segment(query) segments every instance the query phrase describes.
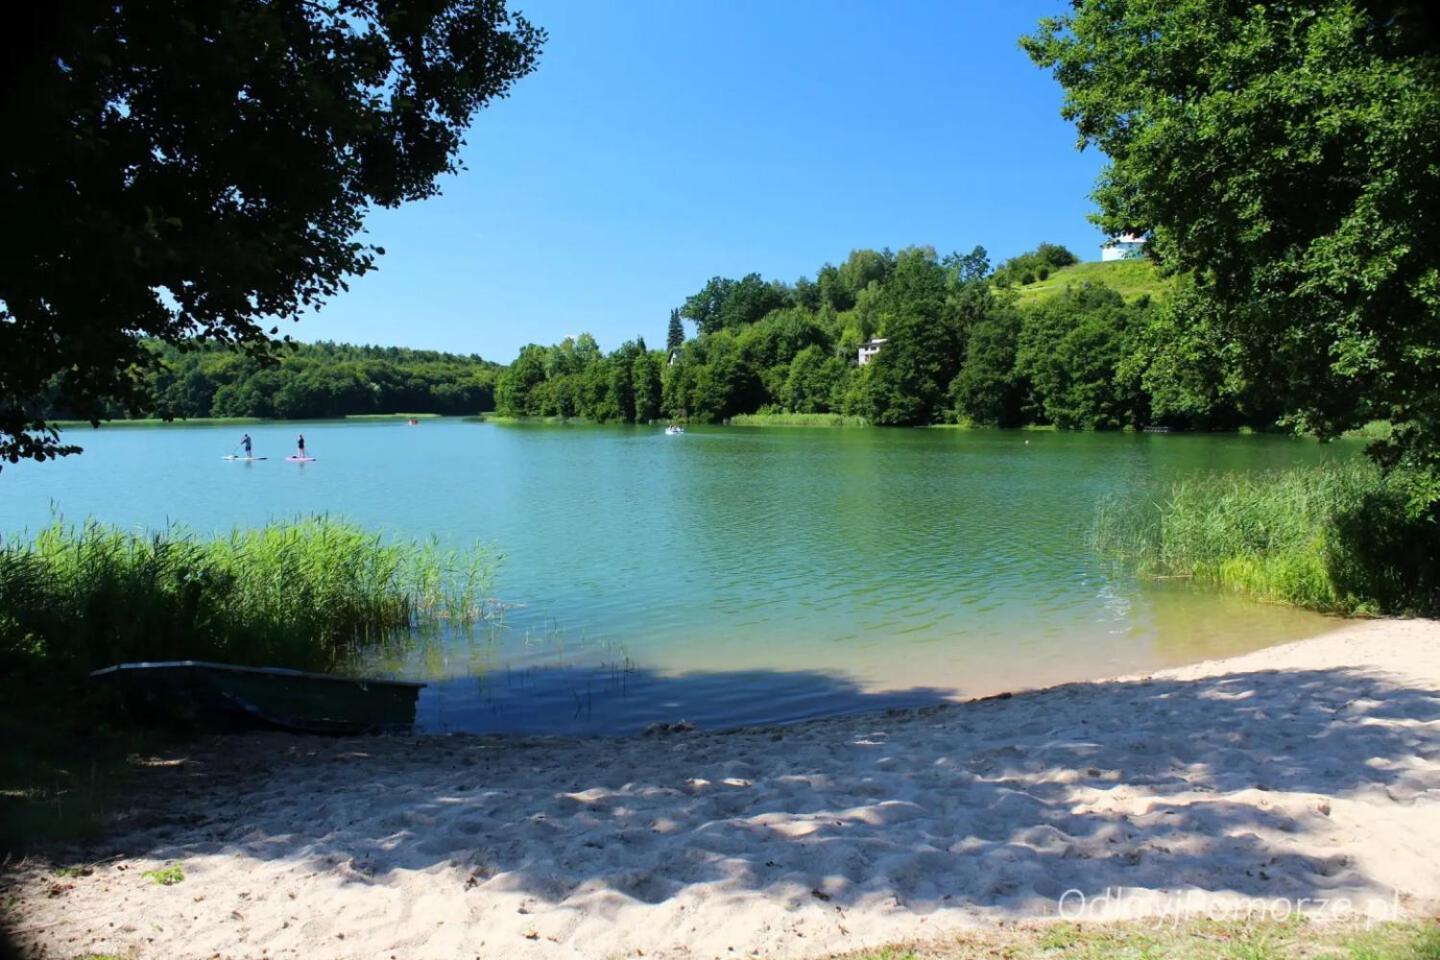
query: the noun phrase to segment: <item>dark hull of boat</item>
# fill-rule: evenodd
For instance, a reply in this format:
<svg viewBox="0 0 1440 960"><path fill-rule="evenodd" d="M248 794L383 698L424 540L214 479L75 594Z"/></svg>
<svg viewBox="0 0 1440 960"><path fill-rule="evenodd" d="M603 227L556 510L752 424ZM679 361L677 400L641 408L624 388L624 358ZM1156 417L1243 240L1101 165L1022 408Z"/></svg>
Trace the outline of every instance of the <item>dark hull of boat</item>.
<svg viewBox="0 0 1440 960"><path fill-rule="evenodd" d="M229 730L260 727L307 733L339 735L407 730L413 725L416 702L422 683L340 677L278 668L257 668L199 661L170 661L120 664L91 673L94 680L112 685L136 715L204 728Z"/></svg>

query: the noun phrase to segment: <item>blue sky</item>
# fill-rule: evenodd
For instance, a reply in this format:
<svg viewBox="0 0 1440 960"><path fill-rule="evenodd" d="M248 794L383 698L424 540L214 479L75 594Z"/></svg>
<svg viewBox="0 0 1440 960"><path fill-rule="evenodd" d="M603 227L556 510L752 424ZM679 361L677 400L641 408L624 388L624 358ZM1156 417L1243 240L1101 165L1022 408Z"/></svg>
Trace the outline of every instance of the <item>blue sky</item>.
<svg viewBox="0 0 1440 960"><path fill-rule="evenodd" d="M988 2L809 0L512 0L511 4L551 33L537 71L515 86L511 97L478 114L462 156L469 169L442 182L442 196L370 217L368 239L387 248L379 270L353 283L350 292L288 330L302 340L328 339L473 352L507 363L526 342L548 343L589 330L607 350L638 334L658 346L670 311L714 275L738 276L752 271L789 281L842 259L854 248L930 244L942 253L983 244L996 262L1045 240L1067 244L1084 259L1097 259L1101 235L1087 221L1090 191L1103 157L1076 151L1074 129L1059 118L1060 87L1026 58L1016 42L1041 17L1063 11L1064 0Z"/></svg>

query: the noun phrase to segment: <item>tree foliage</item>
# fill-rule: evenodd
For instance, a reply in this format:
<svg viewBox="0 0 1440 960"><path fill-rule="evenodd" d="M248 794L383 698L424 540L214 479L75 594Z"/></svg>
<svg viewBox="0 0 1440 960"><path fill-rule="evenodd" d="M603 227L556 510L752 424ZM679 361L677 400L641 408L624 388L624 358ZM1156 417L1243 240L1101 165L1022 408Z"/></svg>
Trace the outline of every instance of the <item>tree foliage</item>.
<svg viewBox="0 0 1440 960"><path fill-rule="evenodd" d="M1022 317L1019 311L1007 305L990 311L971 328L962 365L948 389L952 410L957 418L988 426L1014 427L1023 424L1023 405L1028 393L1027 384L1016 366Z"/></svg>
<svg viewBox="0 0 1440 960"><path fill-rule="evenodd" d="M1127 426L1144 426L1149 420L1149 404L1133 377L1124 376L1126 358L1133 353L1136 334L1148 323L1149 301L1127 306L1119 295L1105 287L1084 287L1038 304L1026 313L1016 349L1016 375L1030 385L1030 414L1036 422L1049 423L1065 429L1115 429Z"/></svg>
<svg viewBox="0 0 1440 960"><path fill-rule="evenodd" d="M1228 357L1248 384L1267 384L1290 421L1325 438L1375 417L1395 424L1393 438L1375 450L1384 462L1440 466L1440 56L1440 20L1433 6L1404 0L1305 0L1277 5L1207 0L1079 0L1070 14L1046 20L1023 44L1037 64L1052 69L1065 90L1064 116L1076 123L1081 145L1096 145L1111 159L1096 188L1099 224L1110 232L1147 231L1154 254L1173 271L1194 275L1196 309L1176 314L1181 340L1194 344L1200 331L1237 347ZM1212 370L1164 404L1182 410L1196 394L1223 393L1226 374Z"/></svg>
<svg viewBox="0 0 1440 960"><path fill-rule="evenodd" d="M279 360L241 355L218 343L183 350L154 340L141 345L150 355L142 388L154 403L145 413L166 418L246 417L296 419L391 413L473 414L493 409L499 365L480 358L430 351L330 343L292 344L282 350ZM57 394L43 413L50 419L77 419L80 412L66 406L63 396ZM128 410L117 404L85 412L107 418L123 418Z"/></svg>
<svg viewBox="0 0 1440 960"><path fill-rule="evenodd" d="M679 310L672 310L670 314L667 336L667 351L672 352L677 350L683 345L686 338L684 329Z"/></svg>
<svg viewBox="0 0 1440 960"><path fill-rule="evenodd" d="M501 374L496 389L496 411L504 416L584 418L600 422L646 422L660 416L662 404L661 370L665 363L665 353L648 350L642 337L625 343L610 355L604 355L591 335L583 334L549 347L533 344L523 347L518 358Z"/></svg>
<svg viewBox="0 0 1440 960"><path fill-rule="evenodd" d="M439 175L456 169L462 134L472 115L533 69L545 34L497 0L346 0L258 3L247 0L156 0L140 3L60 0L17 6L8 18L0 127L7 131L0 190L0 458L43 457L66 451L40 412L47 401L91 419L118 403L136 412L154 405L147 392L157 357L144 338L176 344L196 339L242 346L253 354L272 351L277 321L319 306L373 266L380 249L357 241L367 209L431 196Z"/></svg>
<svg viewBox="0 0 1440 960"><path fill-rule="evenodd" d="M701 333L711 333L756 322L772 310L789 303L788 293L782 285L766 283L757 273L750 273L738 281L721 277L712 278L701 291L688 298L679 312L681 316L696 323Z"/></svg>

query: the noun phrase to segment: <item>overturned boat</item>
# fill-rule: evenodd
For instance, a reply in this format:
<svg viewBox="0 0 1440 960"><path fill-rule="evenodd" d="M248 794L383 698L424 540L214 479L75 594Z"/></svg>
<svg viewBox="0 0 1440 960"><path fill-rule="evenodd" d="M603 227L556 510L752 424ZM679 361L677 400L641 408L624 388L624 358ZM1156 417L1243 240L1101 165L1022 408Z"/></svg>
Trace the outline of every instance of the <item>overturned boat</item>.
<svg viewBox="0 0 1440 960"><path fill-rule="evenodd" d="M337 735L408 730L413 725L418 692L426 684L411 681L355 678L272 667L249 667L213 662L184 660L119 664L91 672L91 679L112 686L135 715L212 729L272 728L295 732Z"/></svg>

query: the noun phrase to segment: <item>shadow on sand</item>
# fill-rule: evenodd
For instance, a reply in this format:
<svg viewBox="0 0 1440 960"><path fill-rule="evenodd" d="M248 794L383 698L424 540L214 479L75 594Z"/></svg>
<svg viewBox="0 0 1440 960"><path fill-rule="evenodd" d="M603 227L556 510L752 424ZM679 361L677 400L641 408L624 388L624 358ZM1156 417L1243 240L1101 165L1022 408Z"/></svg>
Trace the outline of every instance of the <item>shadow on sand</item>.
<svg viewBox="0 0 1440 960"><path fill-rule="evenodd" d="M1355 823L1331 819L1336 796L1367 801L1400 813L1440 787L1440 694L1349 669L1242 673L1207 679L1077 684L1010 697L723 733L576 739L515 736L385 737L329 740L266 735L206 741L180 766L156 769L148 802L120 821L103 847L83 855L191 859L223 854L363 885L387 885L428 867L427 890L464 896L522 896L532 911L602 901L662 904L710 884L732 896L760 895L776 905L856 908L883 902L919 914L958 908L1039 911L1069 889L1178 888L1265 897L1323 898L1338 890L1388 893L1353 855ZM682 703L714 685L780 682L781 678L743 672L694 678L640 677L652 694ZM839 679L812 673L790 681L852 708L891 706Z"/></svg>
<svg viewBox="0 0 1440 960"><path fill-rule="evenodd" d="M888 691L868 691L842 676L811 670L781 671L761 669L674 675L633 668L540 665L477 676L430 681L422 691L417 709L417 727L421 732L520 733L583 736L642 733L649 725L686 721L702 730L717 730L931 705L948 701L954 691L927 687Z"/></svg>

